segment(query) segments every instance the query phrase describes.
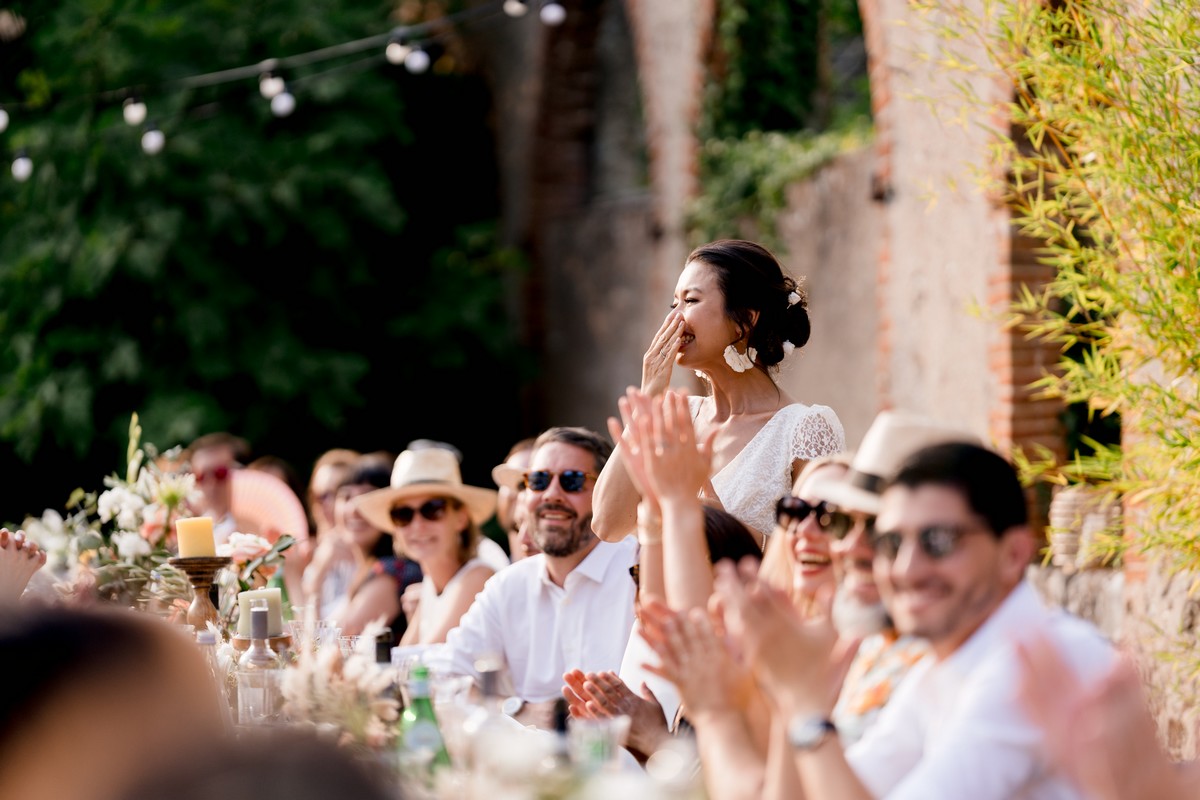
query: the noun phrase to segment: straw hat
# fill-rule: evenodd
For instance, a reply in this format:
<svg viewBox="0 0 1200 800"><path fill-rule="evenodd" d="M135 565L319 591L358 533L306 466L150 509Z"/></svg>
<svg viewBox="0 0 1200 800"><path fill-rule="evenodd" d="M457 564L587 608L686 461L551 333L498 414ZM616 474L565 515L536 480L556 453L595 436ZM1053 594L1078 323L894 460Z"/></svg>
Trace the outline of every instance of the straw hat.
<svg viewBox="0 0 1200 800"><path fill-rule="evenodd" d="M932 418L907 412L889 410L880 413L869 428L853 458L849 472L839 479L817 478L805 490L806 494L833 504L844 510L878 514L881 494L884 484L893 478L906 458L919 450L932 445L954 442L981 444L979 438L970 432L950 426Z"/></svg>
<svg viewBox="0 0 1200 800"><path fill-rule="evenodd" d="M389 488L375 490L359 496L355 502L355 508L371 523L382 530L394 532L398 529L390 518L391 507L407 498L422 495L435 495L455 498L464 504L475 524L482 524L494 514L498 493L492 489L465 485L462 480L457 457L452 451L439 447L429 447L421 449L403 451L395 460Z"/></svg>
<svg viewBox="0 0 1200 800"><path fill-rule="evenodd" d="M519 490L522 482L525 478L525 471L507 463L503 463L494 467L491 473L493 480L498 486L508 488L515 491Z"/></svg>

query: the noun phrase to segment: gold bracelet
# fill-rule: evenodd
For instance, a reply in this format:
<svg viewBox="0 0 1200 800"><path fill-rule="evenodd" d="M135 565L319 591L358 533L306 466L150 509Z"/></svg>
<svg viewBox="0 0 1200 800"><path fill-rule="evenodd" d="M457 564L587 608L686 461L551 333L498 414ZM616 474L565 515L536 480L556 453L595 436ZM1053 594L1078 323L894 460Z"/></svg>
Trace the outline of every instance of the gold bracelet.
<svg viewBox="0 0 1200 800"><path fill-rule="evenodd" d="M659 545L662 543L662 535L661 530L655 531L644 530L640 525L637 536L638 540L640 546Z"/></svg>
<svg viewBox="0 0 1200 800"><path fill-rule="evenodd" d="M647 513L642 513L640 507L637 517L638 540L640 545L657 545L662 543L662 521L660 516L653 516Z"/></svg>

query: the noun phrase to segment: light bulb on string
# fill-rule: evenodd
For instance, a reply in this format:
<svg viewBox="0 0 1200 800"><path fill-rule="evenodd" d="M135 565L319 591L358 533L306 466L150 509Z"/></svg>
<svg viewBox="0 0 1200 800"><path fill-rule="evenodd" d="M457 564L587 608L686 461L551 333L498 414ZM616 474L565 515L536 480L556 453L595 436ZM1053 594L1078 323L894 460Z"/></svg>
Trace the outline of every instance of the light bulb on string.
<svg viewBox="0 0 1200 800"><path fill-rule="evenodd" d="M293 95L284 86L278 94L271 98L270 105L272 113L277 117L287 117L294 111L296 103Z"/></svg>
<svg viewBox="0 0 1200 800"><path fill-rule="evenodd" d="M24 150L19 150L11 165L11 171L13 178L19 182L23 182L29 179L33 171L33 163Z"/></svg>
<svg viewBox="0 0 1200 800"><path fill-rule="evenodd" d="M125 122L131 126L140 126L145 121L147 114L147 108L144 102L135 97L129 97L124 101L123 108L123 115Z"/></svg>
<svg viewBox="0 0 1200 800"><path fill-rule="evenodd" d="M7 128L9 123L9 113L0 105L0 133L4 132Z"/></svg>
<svg viewBox="0 0 1200 800"><path fill-rule="evenodd" d="M390 64L397 65L403 65L412 48L406 44L403 36L398 33L394 33L390 38L385 50L385 58Z"/></svg>
<svg viewBox="0 0 1200 800"><path fill-rule="evenodd" d="M503 12L510 17L517 18L525 15L528 10L528 5L527 0L506 0L503 4Z"/></svg>
<svg viewBox="0 0 1200 800"><path fill-rule="evenodd" d="M559 3L554 0L550 0L542 4L540 11L540 17L543 23L549 26L556 26L562 23L566 17L566 12L564 7Z"/></svg>
<svg viewBox="0 0 1200 800"><path fill-rule="evenodd" d="M407 57L411 51L411 48L397 41L389 43L385 50L385 57L390 64L399 65L405 63Z"/></svg>
<svg viewBox="0 0 1200 800"><path fill-rule="evenodd" d="M418 46L415 46L407 55L404 60L405 67L410 73L417 74L423 73L430 67L430 58L429 54Z"/></svg>
<svg viewBox="0 0 1200 800"><path fill-rule="evenodd" d="M264 99L271 100L285 90L285 81L280 77L274 75L270 72L264 72L259 79L259 85L260 93Z"/></svg>
<svg viewBox="0 0 1200 800"><path fill-rule="evenodd" d="M152 122L147 127L141 138L141 144L143 151L149 155L155 155L162 151L165 144L165 137L162 131Z"/></svg>

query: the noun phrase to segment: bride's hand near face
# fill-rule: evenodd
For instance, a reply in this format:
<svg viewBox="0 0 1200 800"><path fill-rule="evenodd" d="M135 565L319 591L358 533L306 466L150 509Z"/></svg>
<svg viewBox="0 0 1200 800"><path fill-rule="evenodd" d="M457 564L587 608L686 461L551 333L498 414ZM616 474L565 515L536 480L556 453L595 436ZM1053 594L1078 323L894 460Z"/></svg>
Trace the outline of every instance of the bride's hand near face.
<svg viewBox="0 0 1200 800"><path fill-rule="evenodd" d="M656 396L662 393L669 385L683 329L683 317L679 309L672 309L664 320L643 357L643 364L641 390L648 395Z"/></svg>

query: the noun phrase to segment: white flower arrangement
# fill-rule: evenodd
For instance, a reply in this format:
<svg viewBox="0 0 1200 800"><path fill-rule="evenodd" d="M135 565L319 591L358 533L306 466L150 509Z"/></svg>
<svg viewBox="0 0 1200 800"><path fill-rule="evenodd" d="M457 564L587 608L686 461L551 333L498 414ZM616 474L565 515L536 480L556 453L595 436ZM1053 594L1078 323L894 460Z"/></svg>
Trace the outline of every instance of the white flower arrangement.
<svg viewBox="0 0 1200 800"><path fill-rule="evenodd" d="M167 472L162 463L174 463L178 449L165 452L161 463L152 445L140 446L141 429L135 412L130 423L125 477L114 474L103 478L105 489L99 492L76 489L68 499L65 516L55 509L46 509L40 517L27 517L21 525L29 537L47 552L47 568L58 581L57 588L65 597L86 600L89 595L130 605L140 601L159 603L160 607L185 609L192 592L186 576L165 562L174 554L171 522L183 513L195 490L193 475Z"/></svg>
<svg viewBox="0 0 1200 800"><path fill-rule="evenodd" d="M286 715L294 721L321 727L337 727L340 743L377 750L392 745L399 713L399 702L394 684L395 672L390 664L376 664L374 657L375 638L388 629L380 618L365 627L354 650L344 657L337 643L328 643L314 649L301 648L293 662L285 669L283 685Z"/></svg>

